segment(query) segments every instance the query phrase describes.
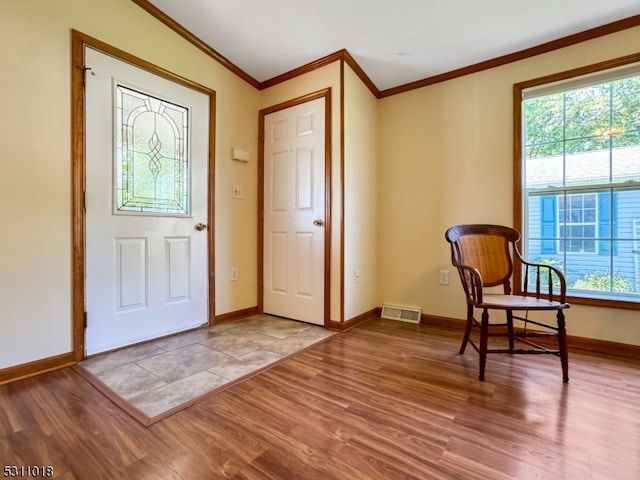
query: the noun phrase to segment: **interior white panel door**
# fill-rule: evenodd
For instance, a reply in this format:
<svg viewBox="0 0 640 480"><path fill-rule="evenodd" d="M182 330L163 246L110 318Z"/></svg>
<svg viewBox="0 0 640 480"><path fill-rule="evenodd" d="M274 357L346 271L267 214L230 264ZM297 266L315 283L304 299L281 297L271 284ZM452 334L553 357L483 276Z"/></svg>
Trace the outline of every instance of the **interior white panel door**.
<svg viewBox="0 0 640 480"><path fill-rule="evenodd" d="M325 170L325 99L321 98L266 115L264 121L265 142L264 149L264 253L263 304L265 313L286 317L320 325L324 324Z"/></svg>
<svg viewBox="0 0 640 480"><path fill-rule="evenodd" d="M87 67L85 124L86 134L85 296L87 316L87 326L85 336L86 354L93 354L203 325L208 322L208 250L206 230L195 230L195 224L207 222L208 172L209 99L207 95L160 77L90 48L85 48L85 62Z"/></svg>

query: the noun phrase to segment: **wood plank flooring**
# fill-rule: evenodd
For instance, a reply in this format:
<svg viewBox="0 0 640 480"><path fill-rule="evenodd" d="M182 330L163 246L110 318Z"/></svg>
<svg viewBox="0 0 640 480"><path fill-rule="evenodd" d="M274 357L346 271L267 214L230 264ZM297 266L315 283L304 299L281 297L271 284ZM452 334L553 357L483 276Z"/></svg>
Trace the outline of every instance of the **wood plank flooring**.
<svg viewBox="0 0 640 480"><path fill-rule="evenodd" d="M147 428L138 424L70 368L0 387L0 466L53 466L55 479L342 479L538 479L640 479L640 359L623 359L570 351L570 383L563 384L557 357L489 356L485 382L477 381L477 355L472 351L457 356L462 332L431 326L375 319L299 353L274 367Z"/></svg>

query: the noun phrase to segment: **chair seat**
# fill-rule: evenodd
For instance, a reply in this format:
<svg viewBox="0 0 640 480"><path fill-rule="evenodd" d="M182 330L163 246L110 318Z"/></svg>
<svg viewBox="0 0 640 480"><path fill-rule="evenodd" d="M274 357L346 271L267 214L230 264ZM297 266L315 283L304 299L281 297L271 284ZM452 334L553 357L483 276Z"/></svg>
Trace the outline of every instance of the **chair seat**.
<svg viewBox="0 0 640 480"><path fill-rule="evenodd" d="M495 294L489 294L485 293L483 296L483 302L475 306L478 308L485 308L505 310L556 310L570 307L568 303L563 303L556 301L551 301L544 299L537 299L534 297L517 295Z"/></svg>

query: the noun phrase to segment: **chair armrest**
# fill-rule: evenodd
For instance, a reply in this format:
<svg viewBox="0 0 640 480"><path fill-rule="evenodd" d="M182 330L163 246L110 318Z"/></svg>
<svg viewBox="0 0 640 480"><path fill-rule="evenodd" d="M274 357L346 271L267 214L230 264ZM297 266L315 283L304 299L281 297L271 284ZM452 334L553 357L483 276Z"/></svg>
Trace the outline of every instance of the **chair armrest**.
<svg viewBox="0 0 640 480"><path fill-rule="evenodd" d="M524 259L518 252L518 256L524 271L522 290L525 295L531 293L537 298L546 298L550 301L558 301L565 304L566 290L566 280L562 271L551 265L530 262ZM531 291L532 286L534 290Z"/></svg>
<svg viewBox="0 0 640 480"><path fill-rule="evenodd" d="M453 265L457 268L464 291L467 299L467 303L475 305L482 303L483 297L482 277L478 269L467 265L455 263Z"/></svg>

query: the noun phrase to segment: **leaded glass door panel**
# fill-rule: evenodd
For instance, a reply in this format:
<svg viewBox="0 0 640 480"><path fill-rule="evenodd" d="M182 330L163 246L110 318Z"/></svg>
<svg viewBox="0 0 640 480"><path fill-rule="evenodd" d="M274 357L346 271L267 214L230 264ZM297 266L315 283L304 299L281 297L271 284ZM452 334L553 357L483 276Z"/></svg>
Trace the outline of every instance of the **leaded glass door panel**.
<svg viewBox="0 0 640 480"><path fill-rule="evenodd" d="M166 100L161 99L116 82L115 89L116 106L115 111L116 154L114 184L114 210L116 214L142 214L184 216L190 216L190 207L189 203L190 167L188 146L189 124L189 108Z"/></svg>

